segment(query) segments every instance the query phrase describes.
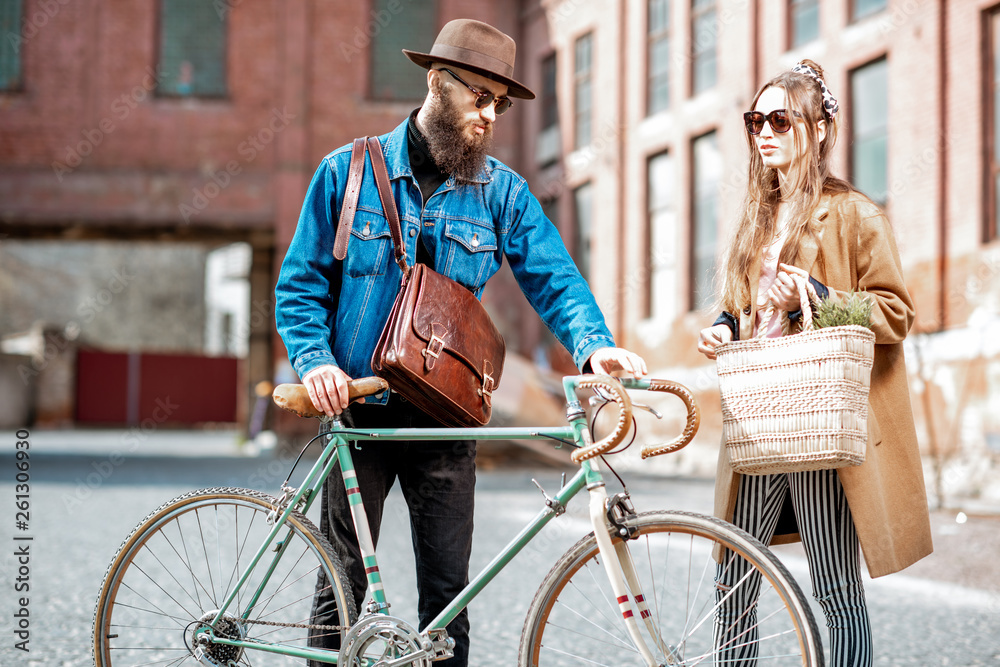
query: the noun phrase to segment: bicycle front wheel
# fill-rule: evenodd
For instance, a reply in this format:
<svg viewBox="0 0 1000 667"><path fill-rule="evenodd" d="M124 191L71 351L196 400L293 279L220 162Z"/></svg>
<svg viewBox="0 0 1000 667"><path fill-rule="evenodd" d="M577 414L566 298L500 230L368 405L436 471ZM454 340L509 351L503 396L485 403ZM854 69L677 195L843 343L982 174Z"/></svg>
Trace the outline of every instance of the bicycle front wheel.
<svg viewBox="0 0 1000 667"><path fill-rule="evenodd" d="M273 526L266 521L275 499L251 489L217 488L188 493L162 505L143 520L120 547L106 574L94 613L94 655L96 667L146 665L303 665L302 659L276 653L261 653L215 642L198 645L195 633L209 623L235 586ZM312 522L299 512L292 513L215 628L215 636L300 648L332 634L338 638L343 633L333 626L350 626L355 614L353 595L338 557ZM315 592L329 586L338 608L322 618L312 609Z"/></svg>
<svg viewBox="0 0 1000 667"><path fill-rule="evenodd" d="M717 518L682 512L643 512L625 521L635 537L627 541L627 553L621 550L622 540L612 537L617 551L632 561L635 576L629 600L643 640L659 665L724 665L731 667L758 665L823 667L822 644L808 602L787 569L766 547L747 533ZM569 550L545 577L530 607L521 638L520 666L647 665L627 630L618 600L612 591L593 532Z"/></svg>

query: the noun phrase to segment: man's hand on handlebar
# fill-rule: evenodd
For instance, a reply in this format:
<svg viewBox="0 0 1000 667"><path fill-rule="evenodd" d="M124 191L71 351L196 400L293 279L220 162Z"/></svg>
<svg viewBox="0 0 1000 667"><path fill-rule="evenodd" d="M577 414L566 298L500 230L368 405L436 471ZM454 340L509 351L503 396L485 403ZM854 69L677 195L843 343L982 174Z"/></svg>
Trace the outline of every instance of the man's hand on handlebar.
<svg viewBox="0 0 1000 667"><path fill-rule="evenodd" d="M302 378L302 383L306 388L313 405L329 416L339 415L348 405L348 382L352 379L338 367L330 364L315 368ZM364 402L363 398L358 402Z"/></svg>
<svg viewBox="0 0 1000 667"><path fill-rule="evenodd" d="M637 378L648 374L646 363L639 355L618 347L609 347L600 349L593 353L589 359L592 371L596 374L613 375L630 375Z"/></svg>

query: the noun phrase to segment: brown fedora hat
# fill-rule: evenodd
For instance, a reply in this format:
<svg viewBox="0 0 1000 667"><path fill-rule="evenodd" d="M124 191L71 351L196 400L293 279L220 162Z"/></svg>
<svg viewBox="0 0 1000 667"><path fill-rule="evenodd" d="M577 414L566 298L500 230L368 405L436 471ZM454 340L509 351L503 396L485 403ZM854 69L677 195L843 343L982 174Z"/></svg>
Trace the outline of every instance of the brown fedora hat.
<svg viewBox="0 0 1000 667"><path fill-rule="evenodd" d="M457 19L449 22L441 29L429 53L422 53L404 49L403 52L412 62L427 69L435 62L466 69L508 86L508 96L523 99L535 99L534 92L512 78L516 51L516 44L510 36L483 22L469 19Z"/></svg>

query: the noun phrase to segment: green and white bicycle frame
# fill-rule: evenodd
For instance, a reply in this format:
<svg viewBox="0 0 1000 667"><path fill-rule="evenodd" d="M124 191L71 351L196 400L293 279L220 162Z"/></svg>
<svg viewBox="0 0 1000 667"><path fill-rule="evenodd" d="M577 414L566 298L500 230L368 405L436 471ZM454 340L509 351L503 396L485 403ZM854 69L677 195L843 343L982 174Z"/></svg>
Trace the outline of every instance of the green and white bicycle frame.
<svg viewBox="0 0 1000 667"><path fill-rule="evenodd" d="M338 658L334 651L218 636L211 629L222 619L257 567L268 570L242 611L242 619L249 619L270 575L284 554L285 541L281 537L287 517L295 510L307 513L328 476L338 465L342 473L367 576L370 614L387 614L389 604L383 585L351 454L351 443L384 440L554 440L574 446L573 459L581 468L551 497L546 495L545 506L465 588L420 632L421 651L407 654L391 664L404 665L451 654L445 628L550 521L564 512L568 502L586 487L590 498L589 513L605 568L618 603L624 625L648 666L661 664L654 658L649 641L663 654L669 655L650 616L629 552L627 538L613 543L608 530L614 528L623 539L628 537L622 518L633 512L626 497L610 498L595 458L617 446L627 434L631 425L631 402L625 390L665 391L679 396L689 409L685 432L672 442L642 450L643 458L677 450L691 441L698 426L698 415L691 396L682 385L662 380L638 379L616 380L605 376L586 375L564 377L568 425L548 428L507 427L493 428L345 429L338 419L330 417L325 448L297 490L287 486L272 515L273 527L213 619L195 634L207 634L211 643L229 645L247 650L275 653L335 664ZM619 405L619 420L615 432L595 444L577 391L593 387L607 400ZM640 632L640 623L645 625L647 634Z"/></svg>

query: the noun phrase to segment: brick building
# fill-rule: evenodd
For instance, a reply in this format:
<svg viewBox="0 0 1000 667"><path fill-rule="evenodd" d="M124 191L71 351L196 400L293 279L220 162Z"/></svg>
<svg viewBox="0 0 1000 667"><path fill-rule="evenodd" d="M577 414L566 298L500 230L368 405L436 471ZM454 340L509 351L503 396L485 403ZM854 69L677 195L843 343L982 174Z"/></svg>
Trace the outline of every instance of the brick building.
<svg viewBox="0 0 1000 667"><path fill-rule="evenodd" d="M714 445L720 424L714 367L694 352L698 331L714 319L712 274L723 250L745 188L747 151L741 116L761 83L805 57L823 65L829 87L840 99L843 120L834 169L882 205L893 222L909 287L917 305L917 319L908 349L914 406L934 479L933 490L946 494L963 489L1000 499L997 476L1000 446L1000 367L995 340L1000 322L1000 249L997 244L1000 93L1000 4L993 0L649 0L641 1L543 0L526 27L526 36L548 33L548 44L529 38L538 67L554 72L541 99L559 97L559 112L528 133L525 169L546 206L576 234L571 238L621 344L642 352L657 372L680 379L698 391L706 416L698 442L707 450ZM710 474L714 453L692 451L686 465Z"/></svg>
<svg viewBox="0 0 1000 667"><path fill-rule="evenodd" d="M462 15L492 22L519 41L518 75L540 98L516 106L497 124L496 156L526 176L588 278L620 343L643 353L655 369L695 387L707 412L704 457L695 452L676 465L703 472L718 426L714 371L693 351L698 330L711 320L712 273L741 199L747 150L740 117L761 82L806 56L822 64L844 115L835 168L884 206L893 222L918 317L908 354L920 432L945 471L964 467L993 475L1000 432L1000 367L996 359L1000 256L997 246L1000 92L1000 3L995 0L527 0L505 3L446 0L373 0L366 2L299 0L165 0L156 2L26 0L0 3L4 36L0 73L0 232L7 239L106 239L199 244L207 249L239 241L251 248L248 356L243 386L282 375L284 352L272 331L272 284L310 176L322 155L358 135L388 131L422 96L422 76L398 52L403 46L428 47L443 22ZM509 274L500 275L484 296L513 350L563 369L566 361L517 291ZM948 473L942 479L965 484L969 476Z"/></svg>
<svg viewBox="0 0 1000 667"><path fill-rule="evenodd" d="M377 0L370 2L295 0L164 0L139 4L120 0L6 0L0 4L0 239L3 244L0 289L5 314L1 336L25 331L41 319L54 332L42 345L64 349L68 339L106 351L165 351L208 355L220 352L200 335L179 338L160 327L134 328L127 341L115 337L125 319L147 323L167 311L172 322L199 331L220 329L203 311L201 279L179 261L157 271L139 272L127 291L139 299L109 298L101 317L83 321L78 313L92 291L124 264L138 244L158 247L164 253L199 249L204 253L239 242L249 249L249 302L228 330L247 334L245 361L240 361L240 421L257 381L287 376L284 350L273 332L273 286L275 273L295 227L303 195L321 156L359 135L388 132L417 105L426 91L423 73L400 54L402 46L429 48L440 25L457 15L483 19L516 36L519 18L497 3L441 0ZM25 272L23 256L40 254L64 274L62 283L70 288L61 308L43 308L61 289L23 289L46 284L44 261ZM508 113L509 131L498 133L496 155L516 167L521 108ZM91 259L88 276L72 273L61 257L80 246ZM165 285L190 297L167 302L150 297ZM123 259L106 256L109 241ZM45 366L44 358L29 367L33 373Z"/></svg>

